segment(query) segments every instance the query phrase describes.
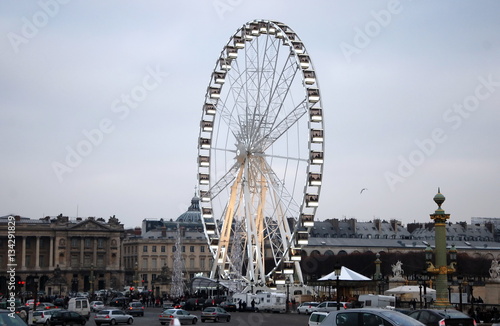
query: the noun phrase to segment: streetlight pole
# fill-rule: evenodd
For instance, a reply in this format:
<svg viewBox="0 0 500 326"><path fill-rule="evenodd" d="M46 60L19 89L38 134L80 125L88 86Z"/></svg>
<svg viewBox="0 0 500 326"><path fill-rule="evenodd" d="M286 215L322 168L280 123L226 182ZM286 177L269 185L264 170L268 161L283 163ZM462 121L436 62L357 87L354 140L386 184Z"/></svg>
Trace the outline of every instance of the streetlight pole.
<svg viewBox="0 0 500 326"><path fill-rule="evenodd" d="M288 277L287 277L285 281L286 287L286 313L289 313L290 309L289 308L289 301L290 303L289 296L289 291L290 281Z"/></svg>
<svg viewBox="0 0 500 326"><path fill-rule="evenodd" d="M340 294L339 289L341 270L341 266L339 262L338 261L335 265L336 284L336 298L337 310L340 310Z"/></svg>
<svg viewBox="0 0 500 326"><path fill-rule="evenodd" d="M90 269L90 284L91 286L90 291L91 297L93 300L94 292L94 265L92 262Z"/></svg>
<svg viewBox="0 0 500 326"><path fill-rule="evenodd" d="M39 278L37 274L36 273L33 279L35 288L34 293L34 302L33 311L35 311L37 307L38 295L38 286Z"/></svg>
<svg viewBox="0 0 500 326"><path fill-rule="evenodd" d="M462 290L463 278L460 274L457 278L458 282L459 290L459 310L462 311L463 311L462 293Z"/></svg>

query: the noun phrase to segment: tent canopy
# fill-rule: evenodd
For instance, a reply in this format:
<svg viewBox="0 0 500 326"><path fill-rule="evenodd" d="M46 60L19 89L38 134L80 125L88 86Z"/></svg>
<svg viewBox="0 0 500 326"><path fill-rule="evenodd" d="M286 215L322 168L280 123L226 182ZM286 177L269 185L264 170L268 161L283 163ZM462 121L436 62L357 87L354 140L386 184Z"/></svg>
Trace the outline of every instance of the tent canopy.
<svg viewBox="0 0 500 326"><path fill-rule="evenodd" d="M410 286L406 285L404 286L399 286L385 291L385 294L403 294L416 293L420 293L420 291L424 292L423 286L422 289L418 286ZM428 287L426 287L425 292L428 294L437 292L435 291L437 290Z"/></svg>
<svg viewBox="0 0 500 326"><path fill-rule="evenodd" d="M339 278L340 281L371 281L371 279L363 275L351 270L346 267L342 266L341 268L341 272ZM337 280L337 276L335 274L335 270L327 275L322 277L317 280L320 281L332 281Z"/></svg>

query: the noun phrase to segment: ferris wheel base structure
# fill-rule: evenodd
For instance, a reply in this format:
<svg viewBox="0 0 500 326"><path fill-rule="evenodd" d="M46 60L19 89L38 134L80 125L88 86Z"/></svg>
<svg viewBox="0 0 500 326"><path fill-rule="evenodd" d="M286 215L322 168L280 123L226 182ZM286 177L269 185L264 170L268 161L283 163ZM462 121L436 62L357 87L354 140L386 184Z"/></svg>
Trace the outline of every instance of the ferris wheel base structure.
<svg viewBox="0 0 500 326"><path fill-rule="evenodd" d="M201 212L205 233L213 259L210 277L214 279L242 280L247 284L246 289L258 286L268 289L278 284L303 285L303 279L300 264L302 246L308 243L309 230L313 225L319 199L323 177L324 141L323 114L319 86L310 56L297 34L284 23L267 20L254 20L243 25L232 35L218 57L208 85L203 105L198 144L198 182Z"/></svg>

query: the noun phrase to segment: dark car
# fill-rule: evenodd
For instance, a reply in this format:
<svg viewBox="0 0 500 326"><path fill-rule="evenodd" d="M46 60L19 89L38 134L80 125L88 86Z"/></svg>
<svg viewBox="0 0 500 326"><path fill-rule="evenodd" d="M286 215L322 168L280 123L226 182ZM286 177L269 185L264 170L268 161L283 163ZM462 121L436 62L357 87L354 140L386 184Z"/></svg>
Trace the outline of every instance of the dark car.
<svg viewBox="0 0 500 326"><path fill-rule="evenodd" d="M16 314L12 315L10 310L0 310L0 325L15 326L26 326L26 323Z"/></svg>
<svg viewBox="0 0 500 326"><path fill-rule="evenodd" d="M227 311L231 311L234 312L238 309L237 308L236 304L228 301L222 301L219 305L219 306Z"/></svg>
<svg viewBox="0 0 500 326"><path fill-rule="evenodd" d="M182 309L191 310L201 310L205 301L205 299L201 298L189 298L185 303Z"/></svg>
<svg viewBox="0 0 500 326"><path fill-rule="evenodd" d="M415 319L396 311L378 308L357 308L353 309L330 311L320 325L337 326L349 326L353 325L374 326L378 326L382 325L387 326L423 326L425 325Z"/></svg>
<svg viewBox="0 0 500 326"><path fill-rule="evenodd" d="M224 321L229 322L231 318L231 316L227 311L220 307L207 307L202 311L201 316L201 321L204 322L207 320L211 320L215 322L217 322L221 320L226 320Z"/></svg>
<svg viewBox="0 0 500 326"><path fill-rule="evenodd" d="M72 311L62 310L60 310L51 315L50 322L49 320L50 325L85 325L87 321L87 319L83 316L76 312Z"/></svg>
<svg viewBox="0 0 500 326"><path fill-rule="evenodd" d="M125 312L133 316L144 316L144 306L141 302L137 301L133 301L135 302L130 302Z"/></svg>
<svg viewBox="0 0 500 326"><path fill-rule="evenodd" d="M115 297L109 302L109 306L121 309L127 307L129 302L129 299L125 297Z"/></svg>
<svg viewBox="0 0 500 326"><path fill-rule="evenodd" d="M428 326L475 326L476 322L473 318L464 313L454 309L420 309L411 312L407 315L423 323Z"/></svg>

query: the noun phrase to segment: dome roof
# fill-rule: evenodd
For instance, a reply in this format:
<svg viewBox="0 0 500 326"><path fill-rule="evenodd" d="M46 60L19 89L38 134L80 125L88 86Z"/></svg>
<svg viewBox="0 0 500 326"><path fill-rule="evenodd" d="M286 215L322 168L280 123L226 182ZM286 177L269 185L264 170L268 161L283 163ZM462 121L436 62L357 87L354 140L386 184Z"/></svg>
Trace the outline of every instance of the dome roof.
<svg viewBox="0 0 500 326"><path fill-rule="evenodd" d="M201 214L199 204L199 198L195 196L195 197L192 198L191 203L187 211L179 216L176 221L178 222L185 223L201 223Z"/></svg>

